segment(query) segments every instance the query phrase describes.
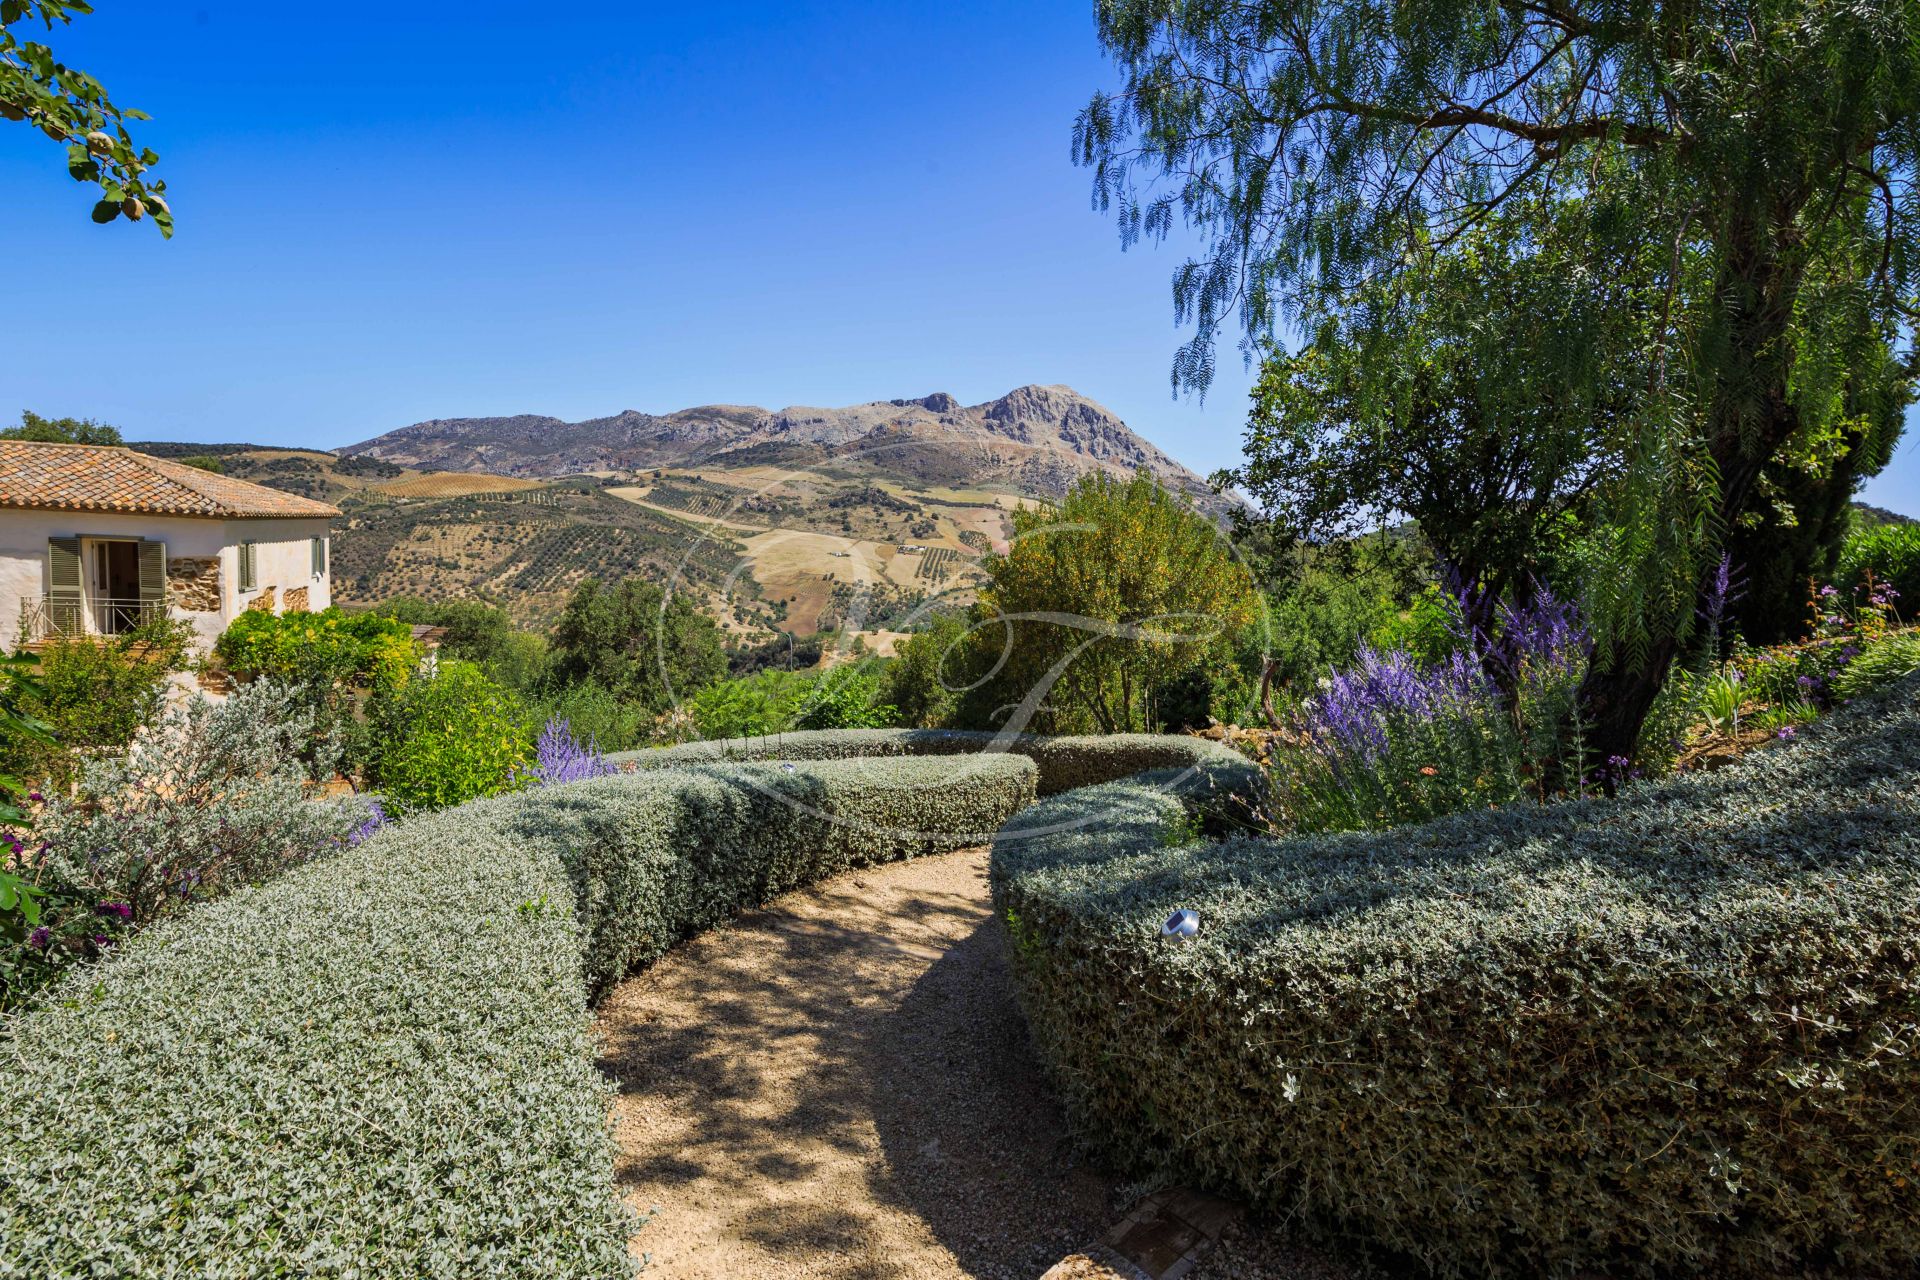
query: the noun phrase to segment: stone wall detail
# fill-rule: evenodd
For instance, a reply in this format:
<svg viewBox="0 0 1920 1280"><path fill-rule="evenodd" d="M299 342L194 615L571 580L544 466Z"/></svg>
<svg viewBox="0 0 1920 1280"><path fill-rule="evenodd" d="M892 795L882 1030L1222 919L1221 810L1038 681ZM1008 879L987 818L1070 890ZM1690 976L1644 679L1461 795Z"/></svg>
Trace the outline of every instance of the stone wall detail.
<svg viewBox="0 0 1920 1280"><path fill-rule="evenodd" d="M216 613L221 610L220 558L215 557L169 557L167 561L167 597L170 607L186 612Z"/></svg>
<svg viewBox="0 0 1920 1280"><path fill-rule="evenodd" d="M309 587L287 588L283 595L283 613L303 613L310 612Z"/></svg>
<svg viewBox="0 0 1920 1280"><path fill-rule="evenodd" d="M269 586L264 588L251 600L246 605L247 610L261 610L272 612L275 604L275 587Z"/></svg>

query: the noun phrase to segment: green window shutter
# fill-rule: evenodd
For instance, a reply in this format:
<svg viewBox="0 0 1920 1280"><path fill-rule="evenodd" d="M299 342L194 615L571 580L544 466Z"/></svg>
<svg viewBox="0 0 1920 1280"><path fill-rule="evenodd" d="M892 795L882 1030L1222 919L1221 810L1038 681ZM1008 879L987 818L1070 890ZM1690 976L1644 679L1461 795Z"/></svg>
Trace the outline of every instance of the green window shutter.
<svg viewBox="0 0 1920 1280"><path fill-rule="evenodd" d="M80 537L65 537L48 539L48 577L47 624L57 632L76 632L82 630L84 611L84 576Z"/></svg>
<svg viewBox="0 0 1920 1280"><path fill-rule="evenodd" d="M326 542L324 538L317 536L311 539L311 572L313 577L322 578L326 576L327 569L326 560Z"/></svg>
<svg viewBox="0 0 1920 1280"><path fill-rule="evenodd" d="M166 548L164 543L144 540L138 545L138 570L140 598L144 606L164 606L166 599Z"/></svg>
<svg viewBox="0 0 1920 1280"><path fill-rule="evenodd" d="M238 588L242 591L254 591L256 586L255 547L252 541L243 541L238 548L239 577Z"/></svg>
<svg viewBox="0 0 1920 1280"><path fill-rule="evenodd" d="M78 602L83 594L83 576L81 554L81 541L78 537L50 538L48 544L48 593L50 598Z"/></svg>

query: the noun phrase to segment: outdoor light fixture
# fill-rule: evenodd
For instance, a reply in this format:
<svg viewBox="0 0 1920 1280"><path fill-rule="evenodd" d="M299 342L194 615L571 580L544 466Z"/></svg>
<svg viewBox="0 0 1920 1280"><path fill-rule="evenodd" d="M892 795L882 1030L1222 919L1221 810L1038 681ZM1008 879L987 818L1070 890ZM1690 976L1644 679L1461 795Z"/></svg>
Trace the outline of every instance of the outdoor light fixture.
<svg viewBox="0 0 1920 1280"><path fill-rule="evenodd" d="M1198 934L1200 927L1200 919L1198 913L1190 909L1177 909L1163 923L1160 930L1162 940L1182 942L1191 940Z"/></svg>

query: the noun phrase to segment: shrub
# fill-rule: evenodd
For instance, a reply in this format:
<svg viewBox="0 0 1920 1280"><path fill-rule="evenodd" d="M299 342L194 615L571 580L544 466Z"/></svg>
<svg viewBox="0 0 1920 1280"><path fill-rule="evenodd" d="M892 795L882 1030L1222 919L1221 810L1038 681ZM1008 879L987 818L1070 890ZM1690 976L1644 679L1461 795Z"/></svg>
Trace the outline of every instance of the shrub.
<svg viewBox="0 0 1920 1280"><path fill-rule="evenodd" d="M898 714L895 707L882 701L881 689L883 664L871 657L832 668L814 679L792 727L804 730L817 730L888 727Z"/></svg>
<svg viewBox="0 0 1920 1280"><path fill-rule="evenodd" d="M43 650L36 682L17 697L20 711L44 723L53 738L40 740L9 735L0 740L0 770L65 786L71 779L76 763L71 749L126 747L142 724L152 717L163 701L170 674L184 665L189 632L185 624L168 622L148 625L110 639L54 639Z"/></svg>
<svg viewBox="0 0 1920 1280"><path fill-rule="evenodd" d="M1920 1082L1920 688L1909 682L1724 771L1638 787L1615 800L1475 812L1392 832L1168 845L1184 816L1172 798L1127 782L1061 796L1024 813L993 848L994 900L1012 928L1018 988L1038 1045L1082 1135L1116 1161L1239 1194L1328 1235L1410 1255L1442 1275L1568 1276L1587 1268L1618 1274L1906 1273L1920 1245L1910 1188L1920 1133L1910 1102ZM1185 946L1160 942L1157 925L1179 906L1199 911L1202 932Z"/></svg>
<svg viewBox="0 0 1920 1280"><path fill-rule="evenodd" d="M938 613L928 620L925 628L897 642L894 657L883 670L876 700L896 708L896 722L907 728L932 728L946 725L952 717L957 696L971 680L959 669L964 657L965 622L950 613Z"/></svg>
<svg viewBox="0 0 1920 1280"><path fill-rule="evenodd" d="M803 674L768 668L747 676L716 682L694 693L684 704L701 736L708 738L738 738L783 732L792 727L811 687L811 679Z"/></svg>
<svg viewBox="0 0 1920 1280"><path fill-rule="evenodd" d="M551 786L608 776L620 771L600 753L597 741L590 738L584 746L576 737L568 721L554 716L546 722L534 748L534 763L524 776L526 781L539 786Z"/></svg>
<svg viewBox="0 0 1920 1280"><path fill-rule="evenodd" d="M369 715L369 740L375 744L370 771L383 795L402 812L443 808L506 790L525 765L532 748L530 718L518 699L489 680L474 664L447 661L432 678L411 681L375 707Z"/></svg>
<svg viewBox="0 0 1920 1280"><path fill-rule="evenodd" d="M0 1171L0 1272L18 1275L545 1277L610 1279L631 1274L625 1246L632 1224L618 1211L606 1119L606 1085L595 1070L570 887L557 859L505 832L508 799L414 820L322 862L140 933L104 965L71 976L37 1009L7 1023L0 1081L9 1100Z"/></svg>
<svg viewBox="0 0 1920 1280"><path fill-rule="evenodd" d="M0 1270L26 1275L119 1273L148 1265L171 1275L626 1276L632 1221L618 1208L602 1078L595 1072L586 996L683 936L784 891L848 867L980 841L1032 798L1035 767L1022 757L966 760L856 760L795 768L744 766L665 769L516 793L408 820L328 859L144 932L94 972L68 977L55 1000L1 1028L10 1141L0 1144Z"/></svg>
<svg viewBox="0 0 1920 1280"><path fill-rule="evenodd" d="M1837 699L1851 699L1863 696L1920 671L1920 630L1906 630L1867 642L1860 652L1833 678L1831 692Z"/></svg>
<svg viewBox="0 0 1920 1280"><path fill-rule="evenodd" d="M1362 644L1354 667L1336 672L1300 707L1296 722L1302 746L1277 754L1275 768L1288 820L1300 830L1369 830L1422 820L1462 809L1509 803L1529 793L1545 796L1550 775L1570 763L1580 785L1577 745L1565 735L1591 642L1574 611L1543 594L1527 609L1501 608L1501 635L1473 638L1438 662L1424 665L1402 650L1381 652Z"/></svg>
<svg viewBox="0 0 1920 1280"><path fill-rule="evenodd" d="M349 615L332 606L322 612L274 614L264 610L247 610L238 615L215 644L215 652L228 669L243 679L268 678L307 690L353 684L377 688L394 688L407 681L419 658L407 624L373 613Z"/></svg>
<svg viewBox="0 0 1920 1280"><path fill-rule="evenodd" d="M593 741L606 750L626 750L644 744L652 728L655 718L642 708L622 702L606 688L590 680L554 689L544 696L532 699L537 719L562 719L567 721L576 735ZM482 667L490 676L510 690L517 686L493 676L494 667Z"/></svg>
<svg viewBox="0 0 1920 1280"><path fill-rule="evenodd" d="M598 992L636 965L655 958L676 941L786 891L856 866L986 843L1000 826L1034 797L1035 767L1020 756L972 756L966 760L856 759L795 765L731 765L662 769L526 794L510 822L514 838L558 853L574 879L576 909L582 922L589 989Z"/></svg>
<svg viewBox="0 0 1920 1280"><path fill-rule="evenodd" d="M1843 544L1834 584L1845 592L1863 586L1870 573L1874 582L1894 586L1902 603L1920 601L1920 524L1889 524L1858 531L1850 535Z"/></svg>
<svg viewBox="0 0 1920 1280"><path fill-rule="evenodd" d="M119 757L85 763L72 796L51 793L38 822L39 858L48 876L94 900L128 904L132 922L143 925L183 905L270 877L336 847L365 814L354 800L313 800L315 778L331 776L330 760L323 756L315 772L299 760L311 737L312 718L285 686L264 682L242 688L223 703L198 698L170 708Z"/></svg>

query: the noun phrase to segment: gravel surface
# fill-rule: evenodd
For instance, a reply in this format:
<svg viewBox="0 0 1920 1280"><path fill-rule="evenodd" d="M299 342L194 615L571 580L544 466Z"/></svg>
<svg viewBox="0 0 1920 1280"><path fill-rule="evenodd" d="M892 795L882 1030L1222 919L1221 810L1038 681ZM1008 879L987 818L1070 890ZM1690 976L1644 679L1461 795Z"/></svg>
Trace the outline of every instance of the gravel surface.
<svg viewBox="0 0 1920 1280"><path fill-rule="evenodd" d="M1108 1178L1080 1163L1031 1052L1006 971L1003 931L991 914L982 849L863 870L792 895L691 941L611 993L601 1011L602 1066L620 1086L614 1110L622 1188L636 1209L659 1211L634 1241L651 1259L651 1274L683 1280L753 1277L964 1277L1029 1280L1105 1232L1125 1209ZM1235 1269L1216 1271L1211 1259L1191 1278L1333 1275L1291 1252L1271 1254L1280 1269L1266 1270L1242 1234L1221 1257Z"/></svg>

